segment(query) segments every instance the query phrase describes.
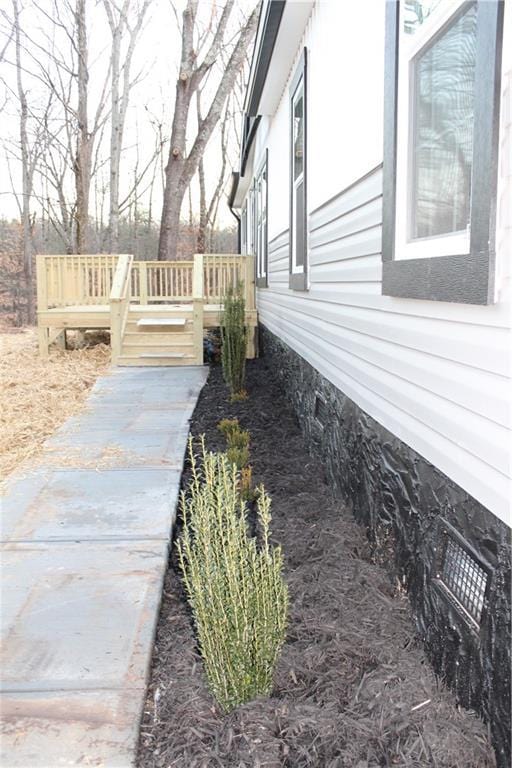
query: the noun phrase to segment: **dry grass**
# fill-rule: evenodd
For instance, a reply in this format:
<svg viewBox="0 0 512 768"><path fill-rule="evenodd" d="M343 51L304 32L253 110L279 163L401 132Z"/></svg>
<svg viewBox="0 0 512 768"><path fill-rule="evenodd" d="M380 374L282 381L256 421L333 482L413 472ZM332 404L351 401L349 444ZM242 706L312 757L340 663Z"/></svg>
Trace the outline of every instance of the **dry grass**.
<svg viewBox="0 0 512 768"><path fill-rule="evenodd" d="M70 416L81 410L85 399L96 378L107 370L110 362L110 348L104 344L70 351L52 350L47 360L39 358L37 347L36 329L26 329L20 332L13 332L0 327L0 428L2 437L0 443L0 479L4 478L24 461L38 453L44 441Z"/></svg>

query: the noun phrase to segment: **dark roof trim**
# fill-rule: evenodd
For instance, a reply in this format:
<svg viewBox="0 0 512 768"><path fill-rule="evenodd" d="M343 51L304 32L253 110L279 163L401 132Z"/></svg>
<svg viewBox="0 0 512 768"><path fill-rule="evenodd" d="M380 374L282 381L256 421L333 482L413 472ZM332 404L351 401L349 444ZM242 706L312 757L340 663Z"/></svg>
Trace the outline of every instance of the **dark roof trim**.
<svg viewBox="0 0 512 768"><path fill-rule="evenodd" d="M273 52L281 21L286 1L287 0L270 0L267 7L259 47L256 53L256 65L252 88L247 111L248 116L254 117L258 114L259 104Z"/></svg>
<svg viewBox="0 0 512 768"><path fill-rule="evenodd" d="M228 207L232 210L233 205L237 190L238 189L239 179L240 176L238 172L232 172L231 187L228 199Z"/></svg>
<svg viewBox="0 0 512 768"><path fill-rule="evenodd" d="M249 154L261 117L259 115L256 117L245 117L245 124L244 137L242 151L240 175L243 177L245 174L245 170Z"/></svg>

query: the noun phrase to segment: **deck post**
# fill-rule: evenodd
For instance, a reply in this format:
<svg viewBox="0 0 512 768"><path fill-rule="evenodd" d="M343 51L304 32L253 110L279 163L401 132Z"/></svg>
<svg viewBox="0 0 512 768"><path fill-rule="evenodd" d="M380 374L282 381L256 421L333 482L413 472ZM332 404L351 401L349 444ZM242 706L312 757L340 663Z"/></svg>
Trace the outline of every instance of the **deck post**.
<svg viewBox="0 0 512 768"><path fill-rule="evenodd" d="M246 261L246 268L245 272L246 280L245 290L246 308L248 310L254 310L256 306L255 298L255 263L254 256L249 255L245 257Z"/></svg>
<svg viewBox="0 0 512 768"><path fill-rule="evenodd" d="M139 272L139 301L140 305L148 305L148 285L147 281L148 279L147 262L143 261L138 262Z"/></svg>
<svg viewBox="0 0 512 768"><path fill-rule="evenodd" d="M204 304L204 263L203 254L195 254L194 258L192 295L193 299L193 324L194 352L196 364L203 365L204 360L203 355L203 326Z"/></svg>
<svg viewBox="0 0 512 768"><path fill-rule="evenodd" d="M255 265L255 260L253 255L246 255L245 270L246 282L245 291L246 311L254 312L256 305ZM254 359L257 355L257 350L258 328L252 324L247 326L247 332L246 355L247 359Z"/></svg>
<svg viewBox="0 0 512 768"><path fill-rule="evenodd" d="M42 321L40 317L40 313L48 309L48 292L46 268L46 261L44 255L38 254L36 257L37 308L38 330L38 338L39 352L42 357L48 357L49 339L49 328L42 326Z"/></svg>
<svg viewBox="0 0 512 768"><path fill-rule="evenodd" d="M37 293L37 310L40 311L48 309L48 298L47 300L48 293L47 289L46 268L45 256L38 254L36 257L36 271Z"/></svg>

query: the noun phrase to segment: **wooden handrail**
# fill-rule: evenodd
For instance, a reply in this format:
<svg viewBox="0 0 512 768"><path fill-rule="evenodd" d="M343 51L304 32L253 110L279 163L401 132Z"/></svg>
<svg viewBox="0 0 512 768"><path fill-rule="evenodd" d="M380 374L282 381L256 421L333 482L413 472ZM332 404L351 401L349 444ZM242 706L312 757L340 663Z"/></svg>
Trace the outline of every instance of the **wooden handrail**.
<svg viewBox="0 0 512 768"><path fill-rule="evenodd" d="M133 256L129 255L120 255L112 283L112 287L110 295L110 316L111 338L112 362L116 364L121 353L122 343L128 315L130 303L131 273L133 262Z"/></svg>
<svg viewBox="0 0 512 768"><path fill-rule="evenodd" d="M203 365L203 348L204 338L203 331L204 309L204 259L203 254L194 254L193 281L192 288L193 310L194 345L196 364Z"/></svg>

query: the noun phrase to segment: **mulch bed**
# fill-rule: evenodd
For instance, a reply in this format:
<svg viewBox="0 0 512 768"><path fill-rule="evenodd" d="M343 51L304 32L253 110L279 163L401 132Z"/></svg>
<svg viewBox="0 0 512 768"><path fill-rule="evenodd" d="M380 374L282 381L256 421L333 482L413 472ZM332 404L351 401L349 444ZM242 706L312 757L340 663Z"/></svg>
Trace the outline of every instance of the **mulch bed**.
<svg viewBox="0 0 512 768"><path fill-rule="evenodd" d="M231 405L218 367L213 367L194 414L191 433L205 433L209 449L222 450L225 443L215 427L221 418L236 417L251 434L251 461L255 483L263 482L273 501L272 538L283 545L290 596L288 637L277 668L272 696L243 706L224 716L207 689L174 553L167 574L153 658L151 678L142 722L138 759L138 768L278 768L373 768L379 766L458 768L483 768L496 765L484 724L472 714L457 707L453 695L438 682L424 656L406 597L369 546L364 529L357 525L338 499L333 498L320 462L308 454L294 414L263 359L248 363L247 380L249 400Z"/></svg>

